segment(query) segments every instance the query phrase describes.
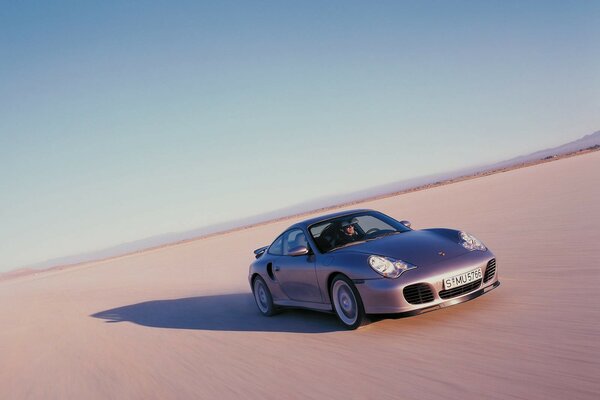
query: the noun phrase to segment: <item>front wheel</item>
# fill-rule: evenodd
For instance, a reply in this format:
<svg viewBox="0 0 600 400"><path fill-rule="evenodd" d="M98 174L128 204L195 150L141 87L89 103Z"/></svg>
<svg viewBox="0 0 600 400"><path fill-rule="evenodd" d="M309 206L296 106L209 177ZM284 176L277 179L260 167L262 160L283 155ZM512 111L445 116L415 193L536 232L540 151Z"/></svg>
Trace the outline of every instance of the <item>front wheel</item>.
<svg viewBox="0 0 600 400"><path fill-rule="evenodd" d="M335 311L339 319L346 328L353 330L362 325L365 320L365 313L363 304L360 295L351 280L342 275L338 275L332 282L331 287L331 295Z"/></svg>
<svg viewBox="0 0 600 400"><path fill-rule="evenodd" d="M253 293L257 306L262 314L266 316L270 316L275 315L276 311L272 298L272 296L268 287L262 277L258 276L254 279L252 289L253 287Z"/></svg>

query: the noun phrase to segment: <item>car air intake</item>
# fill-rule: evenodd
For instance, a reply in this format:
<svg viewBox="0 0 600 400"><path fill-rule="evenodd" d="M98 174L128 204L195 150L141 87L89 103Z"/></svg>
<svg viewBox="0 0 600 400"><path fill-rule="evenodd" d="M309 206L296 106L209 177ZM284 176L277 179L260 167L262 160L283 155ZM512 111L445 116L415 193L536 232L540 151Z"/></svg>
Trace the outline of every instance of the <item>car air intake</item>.
<svg viewBox="0 0 600 400"><path fill-rule="evenodd" d="M451 289L443 290L439 292L439 296L443 299L448 299L462 295L472 291L476 289L481 285L482 281L480 278L479 280L457 287Z"/></svg>
<svg viewBox="0 0 600 400"><path fill-rule="evenodd" d="M495 274L496 268L496 261L497 260L493 259L489 261L487 265L486 270L484 277L484 283L487 282L493 278Z"/></svg>
<svg viewBox="0 0 600 400"><path fill-rule="evenodd" d="M430 302L434 300L434 296L432 291L429 285L425 283L420 283L406 286L403 291L404 296L407 302L411 304L421 304Z"/></svg>

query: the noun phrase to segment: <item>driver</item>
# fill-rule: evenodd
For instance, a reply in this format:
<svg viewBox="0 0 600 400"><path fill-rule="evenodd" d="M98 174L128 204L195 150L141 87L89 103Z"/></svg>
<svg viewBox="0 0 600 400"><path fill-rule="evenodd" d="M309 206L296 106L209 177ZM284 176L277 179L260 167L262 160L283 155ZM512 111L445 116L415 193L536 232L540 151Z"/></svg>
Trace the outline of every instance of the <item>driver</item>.
<svg viewBox="0 0 600 400"><path fill-rule="evenodd" d="M356 231L354 226L351 222L345 221L341 223L341 232L342 232L339 236L339 241L336 245L343 245L359 240L359 235Z"/></svg>

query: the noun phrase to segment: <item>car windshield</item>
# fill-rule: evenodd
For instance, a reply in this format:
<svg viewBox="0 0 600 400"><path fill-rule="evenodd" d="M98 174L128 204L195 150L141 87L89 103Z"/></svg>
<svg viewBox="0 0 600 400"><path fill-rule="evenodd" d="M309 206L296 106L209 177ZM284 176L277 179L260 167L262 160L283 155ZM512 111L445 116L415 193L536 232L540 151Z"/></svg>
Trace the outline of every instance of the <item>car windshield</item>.
<svg viewBox="0 0 600 400"><path fill-rule="evenodd" d="M326 220L317 223L309 227L309 231L316 245L322 253L349 246L363 242L376 239L385 236L409 231L410 229L392 218L377 212L362 212Z"/></svg>

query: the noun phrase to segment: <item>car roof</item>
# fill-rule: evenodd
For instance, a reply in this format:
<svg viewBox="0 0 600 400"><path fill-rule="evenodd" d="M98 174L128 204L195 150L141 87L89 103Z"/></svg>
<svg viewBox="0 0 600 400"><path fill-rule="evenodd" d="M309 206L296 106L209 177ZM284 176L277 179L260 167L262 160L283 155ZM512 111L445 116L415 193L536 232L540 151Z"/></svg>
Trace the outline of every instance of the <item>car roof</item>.
<svg viewBox="0 0 600 400"><path fill-rule="evenodd" d="M360 212L370 212L375 210L367 209L353 209L351 210L347 210L341 211L334 213L327 214L315 217L298 222L286 229L287 230L294 228L306 228L316 223L326 220L347 215L349 215Z"/></svg>

